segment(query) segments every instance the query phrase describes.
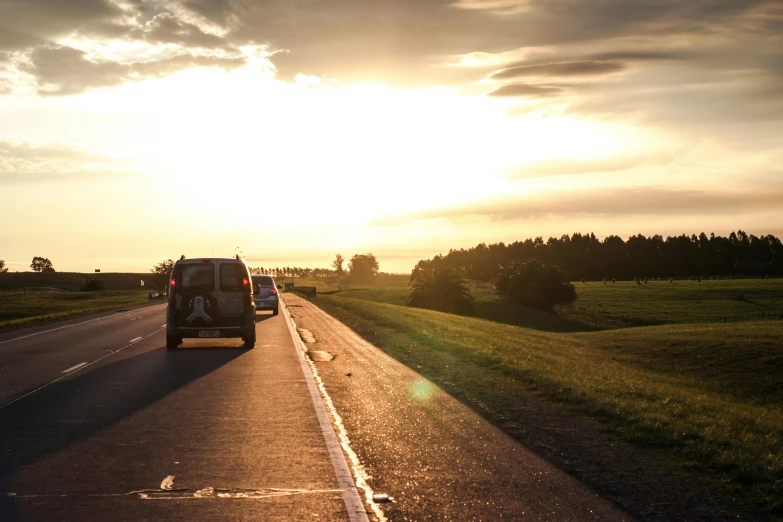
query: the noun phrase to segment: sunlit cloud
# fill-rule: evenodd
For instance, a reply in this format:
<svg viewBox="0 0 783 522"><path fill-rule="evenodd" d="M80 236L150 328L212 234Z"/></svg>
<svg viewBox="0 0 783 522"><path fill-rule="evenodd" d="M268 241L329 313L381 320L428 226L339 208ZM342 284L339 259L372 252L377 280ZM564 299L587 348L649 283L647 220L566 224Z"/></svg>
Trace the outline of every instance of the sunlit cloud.
<svg viewBox="0 0 783 522"><path fill-rule="evenodd" d="M516 235L573 232L575 226L595 226L596 233L674 227L702 222L752 229L745 224L778 222L783 131L783 14L779 2L699 0L685 4L655 1L487 0L364 2L247 2L236 0L28 0L0 12L0 217L23 225L0 233L0 242L18 249L3 256L27 257L17 251L52 235L37 224L23 204L27 182L37 182L37 194L59 218L58 233L65 238L74 227L92 227L95 237L112 243L120 230L127 244L144 243L133 251L117 246L128 258L155 258L159 249L196 250L201 243L241 245L248 255L316 259L344 248L375 252L393 266L412 266L411 257L482 241L514 239ZM176 235L159 226L187 213L195 231ZM148 201L174 194L163 217ZM62 197L80 190L105 198L90 206L86 197ZM236 205L240 192L267 207Z"/></svg>

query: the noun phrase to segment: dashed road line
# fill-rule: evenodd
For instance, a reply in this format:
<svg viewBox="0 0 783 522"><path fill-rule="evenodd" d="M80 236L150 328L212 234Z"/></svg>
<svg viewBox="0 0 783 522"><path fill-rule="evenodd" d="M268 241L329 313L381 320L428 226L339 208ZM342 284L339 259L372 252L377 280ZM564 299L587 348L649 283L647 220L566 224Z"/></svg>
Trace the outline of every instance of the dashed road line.
<svg viewBox="0 0 783 522"><path fill-rule="evenodd" d="M142 339L142 337L140 336L135 338L134 338L129 341L131 343L133 343Z"/></svg>
<svg viewBox="0 0 783 522"><path fill-rule="evenodd" d="M2 341L0 341L0 345L3 344L23 339L51 332L73 327L92 322L114 317L124 314L131 313L131 310L126 312L120 312L105 316L59 327L30 334Z"/></svg>
<svg viewBox="0 0 783 522"><path fill-rule="evenodd" d="M0 405L0 410L18 402L25 398L30 396L47 387L69 376L74 372L79 371L96 363L104 359L120 352L126 348L133 345L135 343L128 343L128 344L89 363L82 363L75 369L73 369L68 373L21 396L12 401L2 405ZM141 338L141 339L145 339L160 332L160 330L155 330L155 331Z"/></svg>
<svg viewBox="0 0 783 522"><path fill-rule="evenodd" d="M89 364L88 362L82 362L67 369L62 372L62 373L66 374L72 372Z"/></svg>
<svg viewBox="0 0 783 522"><path fill-rule="evenodd" d="M160 485L160 489L163 490L172 490L173 486L173 482L175 477L174 475L168 475L168 476L164 478Z"/></svg>

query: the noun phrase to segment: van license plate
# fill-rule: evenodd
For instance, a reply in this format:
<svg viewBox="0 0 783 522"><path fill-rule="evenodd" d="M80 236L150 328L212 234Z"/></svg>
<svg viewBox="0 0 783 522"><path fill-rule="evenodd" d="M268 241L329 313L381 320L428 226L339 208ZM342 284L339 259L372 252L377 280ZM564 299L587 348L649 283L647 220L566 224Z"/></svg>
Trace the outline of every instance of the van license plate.
<svg viewBox="0 0 783 522"><path fill-rule="evenodd" d="M199 337L202 338L215 338L220 337L220 332L218 331L199 331Z"/></svg>

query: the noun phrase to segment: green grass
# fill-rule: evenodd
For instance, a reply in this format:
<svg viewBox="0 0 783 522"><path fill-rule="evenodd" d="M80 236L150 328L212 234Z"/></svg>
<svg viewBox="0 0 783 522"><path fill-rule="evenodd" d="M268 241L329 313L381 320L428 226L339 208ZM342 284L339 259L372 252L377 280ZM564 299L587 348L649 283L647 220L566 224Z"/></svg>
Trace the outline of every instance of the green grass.
<svg viewBox="0 0 783 522"><path fill-rule="evenodd" d="M783 311L783 279L762 280L744 279L729 280L677 281L671 284L665 281L656 281L640 286L632 282L609 283L604 285L600 282L574 283L577 291L577 301L564 309L573 317L578 312L582 321L587 316L597 316L601 322L614 327L676 323L730 320L760 313L782 315Z"/></svg>
<svg viewBox="0 0 783 522"><path fill-rule="evenodd" d="M443 372L443 356L465 368L486 369L509 378L544 399L561 404L638 445L663 450L691 473L721 481L733 496L761 504L779 516L783 514L783 345L783 321L750 322L731 324L683 324L591 332L566 332L545 328L529 328L478 318L469 318L400 306L391 289L370 288L319 296L312 301L351 326L376 345L425 374ZM506 391L468 380L458 384L468 389L481 387L481 393L502 396ZM632 289L612 294L617 301L625 294L628 307L655 313L650 305L641 306L631 302ZM767 303L775 300L761 292L752 299ZM721 309L723 299L715 298L715 309ZM738 285L719 295L732 295ZM704 287L695 289L704 301Z"/></svg>
<svg viewBox="0 0 783 522"><path fill-rule="evenodd" d="M559 317L518 306L498 297L490 283L470 282L475 301L476 317L513 325L559 332L594 330L594 317L603 328L613 328L699 322L731 322L764 313L765 317L773 316L780 317L783 312L783 280L736 280L677 281L672 284L656 281L640 286L632 282L609 283L605 286L601 282L575 283L578 298L572 305L556 307ZM410 290L407 275L386 275L369 284L357 285L345 284L334 279L327 283L312 279L297 280L297 286L319 286L317 292L404 306Z"/></svg>
<svg viewBox="0 0 783 522"><path fill-rule="evenodd" d="M134 306L148 303L147 291L137 290L114 290L103 292L62 292L22 294L0 297L0 331L42 324L65 319L77 316Z"/></svg>

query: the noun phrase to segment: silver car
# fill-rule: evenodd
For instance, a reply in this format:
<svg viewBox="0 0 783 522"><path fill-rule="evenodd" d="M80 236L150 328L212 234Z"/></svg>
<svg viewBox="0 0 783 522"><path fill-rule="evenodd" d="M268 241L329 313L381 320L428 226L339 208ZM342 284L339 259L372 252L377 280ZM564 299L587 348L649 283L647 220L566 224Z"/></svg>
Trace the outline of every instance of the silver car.
<svg viewBox="0 0 783 522"><path fill-rule="evenodd" d="M279 314L279 298L278 289L273 278L268 275L252 275L252 278L256 310L272 310L274 316Z"/></svg>

